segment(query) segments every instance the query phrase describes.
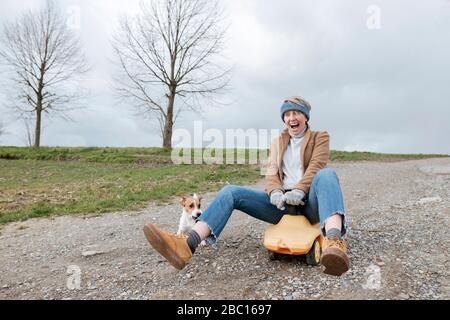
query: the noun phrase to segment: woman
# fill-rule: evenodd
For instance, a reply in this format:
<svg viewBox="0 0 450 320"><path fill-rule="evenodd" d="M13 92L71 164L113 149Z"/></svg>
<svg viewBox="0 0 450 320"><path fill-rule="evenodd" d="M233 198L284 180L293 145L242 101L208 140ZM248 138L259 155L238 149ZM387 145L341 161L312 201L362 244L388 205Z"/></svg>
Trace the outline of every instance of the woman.
<svg viewBox="0 0 450 320"><path fill-rule="evenodd" d="M325 273L339 276L348 270L349 264L347 253L347 244L344 238L348 230L342 194L338 178L334 170L325 168L329 157L329 133L310 131L309 124L311 105L301 97L290 97L284 101L280 109L281 117L286 126L278 138L274 139L271 146L266 176L266 185L265 192L239 186L229 185L221 189L214 200L198 219L194 227L187 236L178 236L164 231L151 224L144 226L144 232L151 245L175 267L181 270L190 259L201 241L207 239L214 242L223 230L234 209L242 211L256 218L272 224L277 224L285 213L291 213L294 205L294 212L304 214L312 224L319 222L324 239L321 261Z"/></svg>

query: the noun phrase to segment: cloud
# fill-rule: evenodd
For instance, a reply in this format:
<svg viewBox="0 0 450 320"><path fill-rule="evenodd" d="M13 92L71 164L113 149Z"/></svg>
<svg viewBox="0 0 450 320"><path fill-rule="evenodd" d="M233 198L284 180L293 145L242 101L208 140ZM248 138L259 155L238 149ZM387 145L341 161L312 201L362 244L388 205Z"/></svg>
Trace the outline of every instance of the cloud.
<svg viewBox="0 0 450 320"><path fill-rule="evenodd" d="M311 123L313 129L326 130L331 134L331 145L333 149L405 153L450 153L450 147L445 137L450 136L450 127L447 122L450 117L450 94L447 87L450 82L450 41L446 31L450 29L450 2L445 0L421 1L348 1L306 1L285 0L270 2L229 0L226 4L231 24L225 54L235 66L231 92L226 96L234 103L221 108L206 108L201 114L183 113L174 127L192 131L194 120L203 119L205 129L215 128L224 133L227 128L260 129L283 128L278 109L282 100L289 95L302 95L312 104ZM111 75L114 69L112 52L109 41L119 14L138 11L138 1L129 2L100 0L95 2L83 1L58 1L62 6L79 5L81 15L81 27L79 31L87 54L94 67L85 84L91 88L88 111L77 116L77 122L67 124L54 121L45 129L43 144L68 144L140 146L161 145L157 124L133 115L133 107L126 103L118 104L111 87ZM1 1L0 6L0 21L13 16L34 2ZM371 15L368 9L370 5L377 5L380 13L380 29L369 29L366 24ZM21 132L18 128L2 140L3 144L19 144Z"/></svg>

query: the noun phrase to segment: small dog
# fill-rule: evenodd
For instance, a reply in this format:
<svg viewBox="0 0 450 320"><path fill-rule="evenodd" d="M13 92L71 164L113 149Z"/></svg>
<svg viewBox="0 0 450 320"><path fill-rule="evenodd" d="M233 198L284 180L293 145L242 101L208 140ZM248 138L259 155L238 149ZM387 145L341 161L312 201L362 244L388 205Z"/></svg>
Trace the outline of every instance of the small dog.
<svg viewBox="0 0 450 320"><path fill-rule="evenodd" d="M187 234L194 226L198 217L202 214L201 207L201 203L202 197L195 194L190 197L185 197L183 196L180 200L183 210L182 214L179 221L179 226L177 234L179 235L183 234Z"/></svg>

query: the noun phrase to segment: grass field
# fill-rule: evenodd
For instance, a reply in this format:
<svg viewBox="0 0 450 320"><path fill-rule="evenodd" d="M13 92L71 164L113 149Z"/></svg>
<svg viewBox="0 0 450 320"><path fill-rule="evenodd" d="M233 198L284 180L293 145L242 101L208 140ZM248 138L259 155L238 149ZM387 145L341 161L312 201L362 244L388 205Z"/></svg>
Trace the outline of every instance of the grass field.
<svg viewBox="0 0 450 320"><path fill-rule="evenodd" d="M171 150L158 148L40 148L0 147L0 224L36 217L45 217L66 214L89 214L122 210L135 210L143 207L150 201L156 201L162 204L177 197L194 191L200 193L216 191L226 184L237 184L246 185L254 183L262 177L259 165L250 164L220 164L174 165L171 160ZM398 160L448 156L446 155L394 155L363 152L350 152L332 151L329 158L333 161L360 160ZM240 154L250 156L241 150L228 150L235 156Z"/></svg>

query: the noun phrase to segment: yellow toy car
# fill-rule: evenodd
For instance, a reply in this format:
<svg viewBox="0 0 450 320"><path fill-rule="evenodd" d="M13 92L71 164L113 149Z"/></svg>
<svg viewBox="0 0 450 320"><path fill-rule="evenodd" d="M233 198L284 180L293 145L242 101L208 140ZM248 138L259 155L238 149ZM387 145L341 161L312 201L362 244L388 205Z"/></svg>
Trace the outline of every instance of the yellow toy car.
<svg viewBox="0 0 450 320"><path fill-rule="evenodd" d="M263 243L264 247L268 249L270 254L269 257L272 260L277 260L283 255L292 255L296 256L301 255L306 255L306 261L308 265L316 266L320 263L321 253L321 249L323 241L323 237L320 231L320 223L311 225L307 218L302 215L295 215L285 214L279 222L278 224L269 226L266 230Z"/></svg>

